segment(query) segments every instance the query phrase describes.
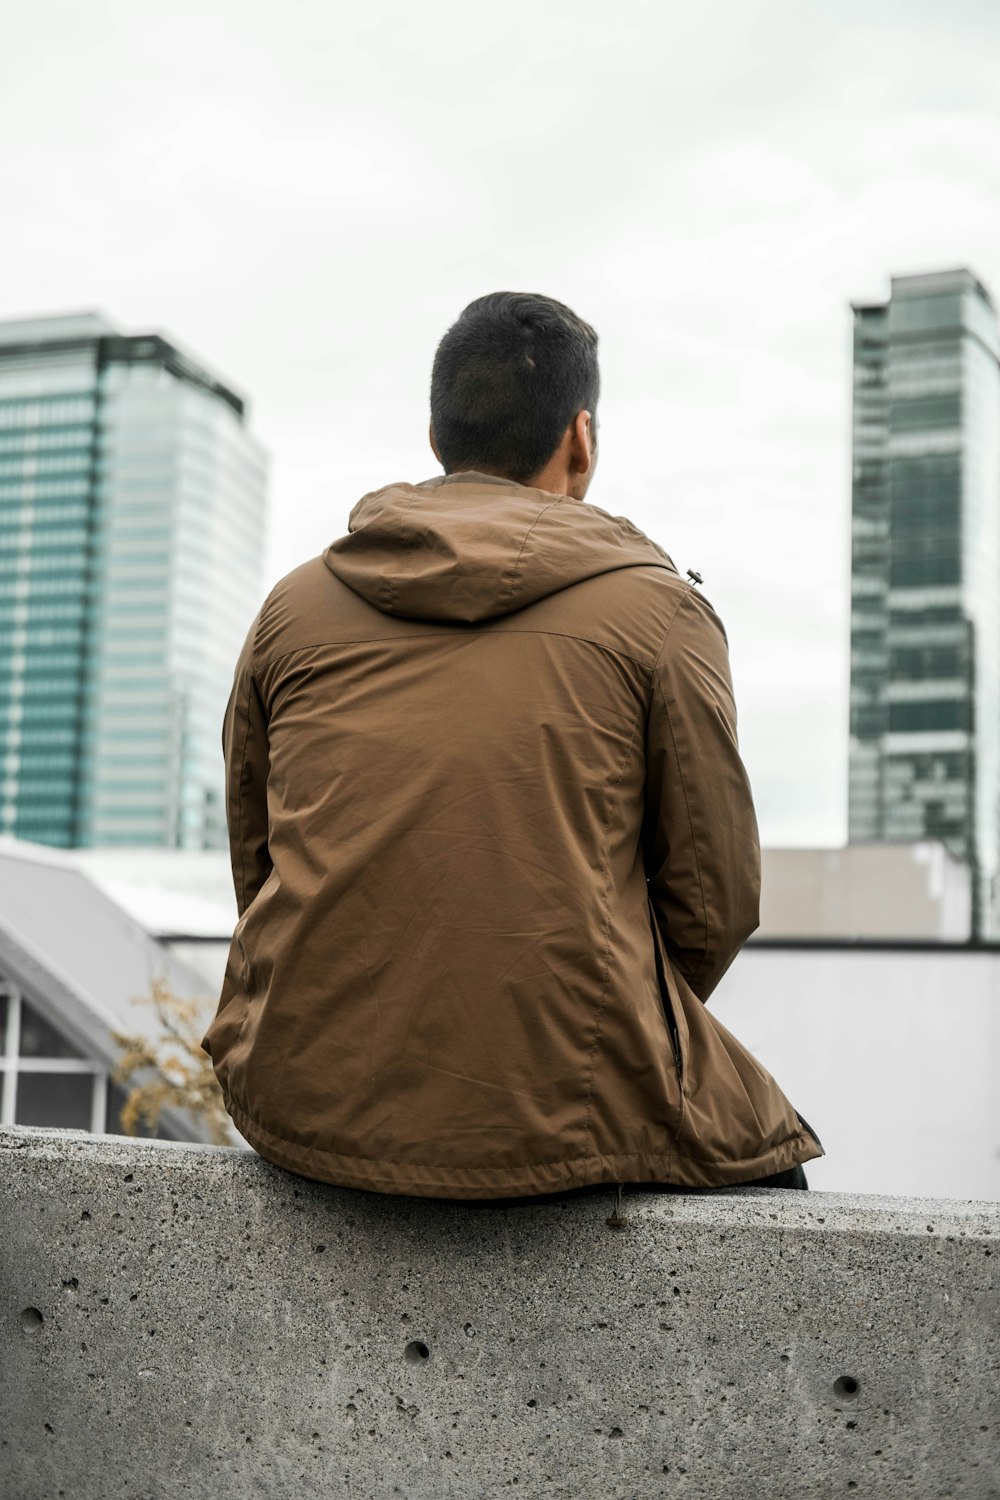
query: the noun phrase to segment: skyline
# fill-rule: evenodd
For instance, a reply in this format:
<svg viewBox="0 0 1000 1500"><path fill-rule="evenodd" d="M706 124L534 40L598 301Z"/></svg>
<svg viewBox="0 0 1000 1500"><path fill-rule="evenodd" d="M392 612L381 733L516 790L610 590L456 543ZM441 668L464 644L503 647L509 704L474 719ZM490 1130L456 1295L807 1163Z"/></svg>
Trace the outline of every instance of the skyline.
<svg viewBox="0 0 1000 1500"><path fill-rule="evenodd" d="M885 299L890 276L962 266L1000 290L1000 111L994 85L1000 18L982 4L839 6L836 17L792 4L716 4L697 14L627 3L611 21L596 4L554 4L539 15L517 0L501 16L381 3L347 17L304 3L292 35L274 4L132 12L115 2L94 18L45 2L13 20L0 72L4 183L23 206L5 248L4 319L95 307L129 332L156 328L249 395L253 426L272 459L267 585L338 536L360 495L396 479L425 479L438 470L426 444L427 392L435 342L472 297L504 285L551 293L595 324L602 341L601 461L587 500L632 520L668 550L681 570L697 567L730 635L741 735L765 843L839 844L846 838L849 605L851 302Z"/></svg>

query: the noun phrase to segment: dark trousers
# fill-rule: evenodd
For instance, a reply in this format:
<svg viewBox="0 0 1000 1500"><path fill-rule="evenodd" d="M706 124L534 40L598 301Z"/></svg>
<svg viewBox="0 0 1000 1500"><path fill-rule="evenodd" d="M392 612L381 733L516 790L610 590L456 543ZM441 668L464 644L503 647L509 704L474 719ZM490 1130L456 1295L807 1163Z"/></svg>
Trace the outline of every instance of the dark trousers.
<svg viewBox="0 0 1000 1500"><path fill-rule="evenodd" d="M806 1175L800 1164L782 1172L737 1184L692 1188L674 1184L653 1182L627 1183L622 1185L626 1193L659 1193L700 1194L726 1191L728 1187L773 1188L808 1190ZM616 1194L616 1184L601 1183L544 1194L499 1198L444 1200L479 1208L519 1206L564 1202L580 1197L597 1194Z"/></svg>
<svg viewBox="0 0 1000 1500"><path fill-rule="evenodd" d="M808 1190L809 1185L802 1165L797 1165L782 1172L749 1181L730 1185L734 1187L773 1188ZM666 1184L635 1184L632 1191L705 1192L716 1192L722 1190L717 1187L692 1189Z"/></svg>

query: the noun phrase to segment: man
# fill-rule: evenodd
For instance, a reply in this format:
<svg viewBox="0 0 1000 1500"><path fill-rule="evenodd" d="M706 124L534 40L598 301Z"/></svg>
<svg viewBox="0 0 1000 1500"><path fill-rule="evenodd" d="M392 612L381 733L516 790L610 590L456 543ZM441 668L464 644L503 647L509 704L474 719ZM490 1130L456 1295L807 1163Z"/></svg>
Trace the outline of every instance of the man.
<svg viewBox="0 0 1000 1500"><path fill-rule="evenodd" d="M233 873L239 913L217 1014L204 1039L237 1129L262 1156L301 1175L355 1188L445 1198L494 1199L624 1183L700 1188L768 1179L805 1186L799 1165L823 1151L774 1081L703 1005L758 921L759 845L750 788L739 755L725 633L716 615L660 548L629 522L584 502L597 459L597 335L565 306L546 297L500 292L472 302L439 344L431 382L431 443L445 474L367 494L351 512L348 533L276 584L248 631L223 726Z"/></svg>

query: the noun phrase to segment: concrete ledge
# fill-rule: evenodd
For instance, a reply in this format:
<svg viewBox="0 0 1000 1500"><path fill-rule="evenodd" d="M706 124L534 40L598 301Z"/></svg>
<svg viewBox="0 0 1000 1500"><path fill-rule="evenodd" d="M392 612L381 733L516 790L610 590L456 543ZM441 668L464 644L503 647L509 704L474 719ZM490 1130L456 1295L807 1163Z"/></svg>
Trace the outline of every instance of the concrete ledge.
<svg viewBox="0 0 1000 1500"><path fill-rule="evenodd" d="M1000 1496L999 1205L734 1189L718 1195L626 1197L627 1230L608 1228L612 1192L555 1205L500 1209L365 1194L308 1183L246 1152L16 1128L0 1131L0 1293L0 1492L6 1500L204 1500L436 1497L695 1497L699 1500L837 1496L990 1497Z"/></svg>

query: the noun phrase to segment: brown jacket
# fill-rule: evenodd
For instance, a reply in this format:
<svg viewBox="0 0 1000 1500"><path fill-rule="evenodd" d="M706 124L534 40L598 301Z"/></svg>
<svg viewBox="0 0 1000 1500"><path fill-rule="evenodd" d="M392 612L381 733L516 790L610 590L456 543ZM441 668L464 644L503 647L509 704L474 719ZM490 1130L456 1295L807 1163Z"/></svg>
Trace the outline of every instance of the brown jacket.
<svg viewBox="0 0 1000 1500"><path fill-rule="evenodd" d="M759 845L750 788L739 754L725 633L712 608L638 528L591 505L473 472L373 492L352 511L348 534L276 584L251 627L237 667L223 730L233 871L239 912L218 1011L204 1039L237 1129L264 1158L308 1177L388 1193L477 1198L540 1193L606 1181L730 1184L783 1170L823 1152L774 1081L703 1005L758 921Z"/></svg>

